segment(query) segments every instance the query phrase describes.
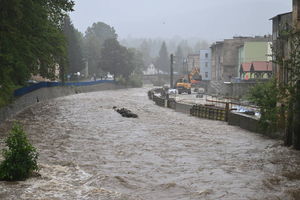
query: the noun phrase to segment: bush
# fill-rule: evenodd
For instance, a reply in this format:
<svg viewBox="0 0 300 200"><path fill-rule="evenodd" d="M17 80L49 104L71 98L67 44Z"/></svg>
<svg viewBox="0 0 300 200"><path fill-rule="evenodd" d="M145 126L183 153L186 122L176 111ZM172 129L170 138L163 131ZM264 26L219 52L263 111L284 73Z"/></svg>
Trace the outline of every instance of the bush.
<svg viewBox="0 0 300 200"><path fill-rule="evenodd" d="M9 149L4 149L2 152L4 159L0 165L0 180L13 181L24 180L31 175L33 171L38 170L37 162L38 154L35 148L30 144L24 131L20 124L14 123L11 131L8 137L5 142Z"/></svg>
<svg viewBox="0 0 300 200"><path fill-rule="evenodd" d="M116 80L117 84L125 86L136 87L141 87L143 86L143 82L141 77L139 75L135 74L128 76L128 79L124 78L123 76L119 76Z"/></svg>
<svg viewBox="0 0 300 200"><path fill-rule="evenodd" d="M127 84L126 79L122 76L120 76L116 78L117 85L118 84L123 86L127 86Z"/></svg>
<svg viewBox="0 0 300 200"><path fill-rule="evenodd" d="M265 83L261 83L250 89L248 96L249 101L254 103L260 107L261 117L259 123L262 130L262 131L272 133L276 132L277 128L278 113L278 109L276 105L279 95L279 91L276 85L276 81L273 79Z"/></svg>
<svg viewBox="0 0 300 200"><path fill-rule="evenodd" d="M142 87L143 85L142 77L137 74L134 74L129 77L129 81L128 81L130 86L135 87Z"/></svg>

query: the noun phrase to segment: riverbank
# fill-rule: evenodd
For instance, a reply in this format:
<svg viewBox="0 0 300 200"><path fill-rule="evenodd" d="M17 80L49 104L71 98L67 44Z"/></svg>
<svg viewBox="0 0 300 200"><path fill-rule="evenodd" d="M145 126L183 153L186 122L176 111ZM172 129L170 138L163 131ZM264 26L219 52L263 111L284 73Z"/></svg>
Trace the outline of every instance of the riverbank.
<svg viewBox="0 0 300 200"><path fill-rule="evenodd" d="M12 103L2 108L0 108L0 124L2 124L5 120L10 118L23 110L29 106L33 105L37 103L45 101L59 97L71 95L80 93L84 93L97 91L110 90L123 89L127 87L119 85L118 85L114 83L103 83L95 85L79 86L67 86L49 87L38 89L19 97Z"/></svg>
<svg viewBox="0 0 300 200"><path fill-rule="evenodd" d="M255 115L248 115L241 112L237 112L233 105L239 105L236 103L232 103L229 99L218 100L211 97L213 96L207 97L209 96L203 94L201 98L197 98L197 94L187 95L176 95L160 96L164 93L162 88L157 88L148 91L148 97L156 103L157 105L170 108L178 112L184 113L196 117L209 119L216 120L226 121L229 125L238 126L244 129L252 132L261 133L259 126L259 117ZM275 137L273 134L269 136Z"/></svg>

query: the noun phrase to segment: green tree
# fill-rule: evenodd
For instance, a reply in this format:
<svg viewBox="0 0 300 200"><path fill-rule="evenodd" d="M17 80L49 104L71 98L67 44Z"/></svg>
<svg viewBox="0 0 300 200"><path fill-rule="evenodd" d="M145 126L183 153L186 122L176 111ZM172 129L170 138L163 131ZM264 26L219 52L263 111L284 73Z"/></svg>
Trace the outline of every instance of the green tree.
<svg viewBox="0 0 300 200"><path fill-rule="evenodd" d="M89 73L91 74L96 73L97 75L99 71L98 67L101 60L101 49L103 48L104 42L108 39L117 39L117 35L114 28L102 22L96 22L98 23L94 23L91 27L88 27L86 31L84 40L85 48L84 53L85 51L85 56L88 60L89 68Z"/></svg>
<svg viewBox="0 0 300 200"><path fill-rule="evenodd" d="M32 146L28 140L26 135L20 124L15 123L12 128L11 132L6 140L6 144L8 148L3 150L2 152L4 159L0 165L0 179L2 180L13 181L24 180L30 176L32 172L38 170L37 162L38 156L36 149Z"/></svg>
<svg viewBox="0 0 300 200"><path fill-rule="evenodd" d="M70 18L69 16L65 16L63 29L67 42L68 62L67 72L73 74L71 73L80 72L84 67L84 63L82 54L82 50L81 48L79 38L80 40L80 35L71 22Z"/></svg>
<svg viewBox="0 0 300 200"><path fill-rule="evenodd" d="M63 62L66 55L65 46L65 42L61 27L63 17L65 13L72 10L74 2L70 0L62 0L58 1L46 0L1 0L0 17L0 77L0 104L10 99L13 88L24 85L32 74L39 74L47 78L54 79L56 66L61 62Z"/></svg>
<svg viewBox="0 0 300 200"><path fill-rule="evenodd" d="M77 40L81 50L82 54L83 58L85 54L84 53L84 47L85 49L84 44L84 34L75 28L74 27L74 31L76 36L76 40Z"/></svg>
<svg viewBox="0 0 300 200"><path fill-rule="evenodd" d="M143 57L143 54L139 51L135 49L129 49L133 54L133 58L132 63L134 70L132 74L131 74L129 78L130 80L130 85L136 87L142 87L143 83L143 71L146 67L145 65L145 61Z"/></svg>
<svg viewBox="0 0 300 200"><path fill-rule="evenodd" d="M288 52L289 55L287 59L280 50L284 49L275 48L274 53L276 57L275 61L281 68L281 70L285 72L285 77L286 77L284 81L279 82L278 87L280 89L281 97L278 101L284 106L285 110L284 115L287 115L285 123L285 144L288 146L293 145L296 149L300 149L300 93L300 30L288 29L284 29L280 34L278 41L280 45L285 43L289 45Z"/></svg>
<svg viewBox="0 0 300 200"><path fill-rule="evenodd" d="M276 83L275 79L273 79L265 83L260 83L255 86L256 87L251 88L248 95L248 99L255 104L260 107L261 118L260 119L259 124L260 122L260 127L263 132L272 133L276 132L277 129L278 115L277 101L279 97L279 90Z"/></svg>
<svg viewBox="0 0 300 200"><path fill-rule="evenodd" d="M144 66L145 68L151 64L152 60L151 55L150 57L151 52L151 48L149 44L146 40L143 40L143 41L139 47L140 52L142 55L144 63Z"/></svg>
<svg viewBox="0 0 300 200"><path fill-rule="evenodd" d="M107 39L104 43L104 45L101 51L102 57L100 64L100 68L101 68L105 71L109 72L114 75L115 78L122 76L127 80L134 70L137 64L134 59L135 55L135 54L132 50L128 50L126 47L120 45L118 41L115 39Z"/></svg>
<svg viewBox="0 0 300 200"><path fill-rule="evenodd" d="M156 62L158 69L164 72L169 72L170 66L169 55L167 49L166 44L167 43L163 42L160 49L159 53L159 57L157 58L157 62Z"/></svg>
<svg viewBox="0 0 300 200"><path fill-rule="evenodd" d="M129 57L131 65L133 66L134 70L133 72L136 74L142 75L143 73L142 71L146 68L144 56L142 52L134 48L129 48L128 51L131 52L131 57Z"/></svg>

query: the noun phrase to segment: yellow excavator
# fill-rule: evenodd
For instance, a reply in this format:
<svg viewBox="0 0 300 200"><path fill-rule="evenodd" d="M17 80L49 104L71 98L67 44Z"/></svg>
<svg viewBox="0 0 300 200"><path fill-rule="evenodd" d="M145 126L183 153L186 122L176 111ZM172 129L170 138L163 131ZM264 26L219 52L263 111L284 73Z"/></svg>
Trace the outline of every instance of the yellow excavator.
<svg viewBox="0 0 300 200"><path fill-rule="evenodd" d="M196 86L201 82L202 78L201 74L199 69L194 67L191 72L187 75L187 79L184 77L181 78L176 81L176 87L178 91L179 94L184 93L184 92L190 94L191 94L191 90L192 86Z"/></svg>
<svg viewBox="0 0 300 200"><path fill-rule="evenodd" d="M198 68L194 67L193 68L191 72L190 72L188 76L191 84L192 84L192 86L198 85L202 80L202 75L201 77L200 70Z"/></svg>
<svg viewBox="0 0 300 200"><path fill-rule="evenodd" d="M176 89L177 89L179 94L184 93L184 92L190 94L191 94L191 84L188 80L183 77L179 79L176 82Z"/></svg>

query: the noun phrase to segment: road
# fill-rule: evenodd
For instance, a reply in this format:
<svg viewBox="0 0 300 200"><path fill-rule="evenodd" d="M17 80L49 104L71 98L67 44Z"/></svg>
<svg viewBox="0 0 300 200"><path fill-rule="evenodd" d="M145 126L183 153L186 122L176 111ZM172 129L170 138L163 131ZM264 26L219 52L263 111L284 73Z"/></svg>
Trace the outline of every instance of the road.
<svg viewBox="0 0 300 200"><path fill-rule="evenodd" d="M32 142L39 152L40 177L33 177L23 182L12 183L0 182L0 199L85 199L124 200L128 199L159 200L194 200L199 199L246 200L300 199L300 153L289 148L283 147L281 142L233 126L229 126L224 122L196 118L181 113L177 113L170 109L159 107L147 98L147 88L94 92L64 97L36 104L14 118L22 123ZM124 107L131 110L140 116L136 119L123 117L112 109L113 106ZM0 127L0 148L4 147L5 132L10 128L11 120Z"/></svg>

